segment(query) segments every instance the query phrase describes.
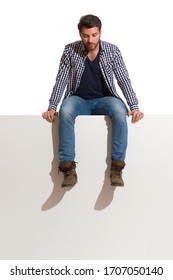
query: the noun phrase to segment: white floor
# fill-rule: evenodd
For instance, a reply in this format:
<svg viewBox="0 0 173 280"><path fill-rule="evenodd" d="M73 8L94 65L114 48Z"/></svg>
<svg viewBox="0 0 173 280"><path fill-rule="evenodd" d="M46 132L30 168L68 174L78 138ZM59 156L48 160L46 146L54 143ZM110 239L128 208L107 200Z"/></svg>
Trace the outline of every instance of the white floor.
<svg viewBox="0 0 173 280"><path fill-rule="evenodd" d="M0 259L150 259L173 259L173 170L172 156L173 152L173 116L146 116L140 123L133 125L129 122L129 143L124 173L125 187L115 189L109 185L110 147L111 124L109 119L102 116L78 117L76 123L76 157L79 182L73 189L61 189L60 184L63 175L57 172L57 120L52 126L37 116L0 116L1 135L0 140L0 221L1 225L0 236Z"/></svg>

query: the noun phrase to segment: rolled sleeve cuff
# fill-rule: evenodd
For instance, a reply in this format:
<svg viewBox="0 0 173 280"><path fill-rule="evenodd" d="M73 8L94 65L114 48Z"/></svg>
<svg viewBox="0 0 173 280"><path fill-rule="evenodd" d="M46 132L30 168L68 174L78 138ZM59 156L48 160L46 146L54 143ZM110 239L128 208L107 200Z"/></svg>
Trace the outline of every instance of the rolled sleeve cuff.
<svg viewBox="0 0 173 280"><path fill-rule="evenodd" d="M131 105L130 108L131 111L138 110L139 110L139 109L138 105Z"/></svg>
<svg viewBox="0 0 173 280"><path fill-rule="evenodd" d="M57 107L58 106L53 105L49 105L48 110L48 111L52 110L56 111Z"/></svg>

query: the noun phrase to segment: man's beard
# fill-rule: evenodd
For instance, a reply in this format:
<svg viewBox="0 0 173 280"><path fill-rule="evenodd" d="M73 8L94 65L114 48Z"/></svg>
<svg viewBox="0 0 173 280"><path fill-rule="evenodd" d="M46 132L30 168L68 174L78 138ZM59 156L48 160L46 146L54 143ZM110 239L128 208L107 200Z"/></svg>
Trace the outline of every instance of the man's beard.
<svg viewBox="0 0 173 280"><path fill-rule="evenodd" d="M99 44L100 41L96 42L98 43L87 43L86 42L85 47L87 51L92 51L96 49Z"/></svg>

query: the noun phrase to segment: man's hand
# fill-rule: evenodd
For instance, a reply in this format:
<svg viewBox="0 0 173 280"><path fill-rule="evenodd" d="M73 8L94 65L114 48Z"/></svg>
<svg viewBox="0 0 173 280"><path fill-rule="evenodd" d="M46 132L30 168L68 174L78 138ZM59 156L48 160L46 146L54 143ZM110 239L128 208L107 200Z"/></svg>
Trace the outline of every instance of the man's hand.
<svg viewBox="0 0 173 280"><path fill-rule="evenodd" d="M128 116L132 116L132 118L131 122L134 123L138 122L140 120L144 117L144 113L143 113L138 110L134 110L129 112L128 111Z"/></svg>
<svg viewBox="0 0 173 280"><path fill-rule="evenodd" d="M54 116L59 114L57 112L53 110L50 110L45 112L42 114L43 119L44 119L51 123L54 122Z"/></svg>

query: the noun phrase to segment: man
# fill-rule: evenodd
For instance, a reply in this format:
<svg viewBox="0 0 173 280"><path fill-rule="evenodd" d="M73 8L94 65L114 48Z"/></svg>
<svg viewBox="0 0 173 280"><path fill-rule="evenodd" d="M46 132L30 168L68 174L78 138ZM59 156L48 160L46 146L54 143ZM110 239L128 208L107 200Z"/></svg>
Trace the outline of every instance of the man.
<svg viewBox="0 0 173 280"><path fill-rule="evenodd" d="M111 164L110 177L111 185L118 186L124 186L122 175L122 171L125 166L125 159L127 144L127 116L132 116L132 123L136 123L143 118L143 113L139 111L137 98L133 90L129 76L120 51L117 46L101 40L101 20L96 16L90 14L80 18L78 25L79 33L81 40L66 45L61 59L59 69L50 99L48 110L42 114L43 118L50 122L54 122L54 115L59 114L59 170L63 172L64 176L62 187L73 186L77 183L77 178L75 158L75 139L74 130L75 118L79 115L108 115L112 121L112 131ZM120 87L130 109L129 111L126 106L117 93L114 83L114 76ZM59 113L55 112L65 90L65 95L60 107Z"/></svg>

